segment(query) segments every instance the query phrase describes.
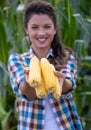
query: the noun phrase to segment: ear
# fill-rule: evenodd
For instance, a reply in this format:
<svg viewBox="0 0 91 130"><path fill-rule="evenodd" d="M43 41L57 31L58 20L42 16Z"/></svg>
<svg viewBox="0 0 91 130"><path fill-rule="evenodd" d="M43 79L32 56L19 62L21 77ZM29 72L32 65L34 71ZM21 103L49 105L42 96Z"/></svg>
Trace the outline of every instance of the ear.
<svg viewBox="0 0 91 130"><path fill-rule="evenodd" d="M53 33L56 34L56 31Z"/></svg>
<svg viewBox="0 0 91 130"><path fill-rule="evenodd" d="M55 35L57 31L57 30L55 27L54 34Z"/></svg>
<svg viewBox="0 0 91 130"><path fill-rule="evenodd" d="M25 28L25 32L28 36L28 30L29 29Z"/></svg>

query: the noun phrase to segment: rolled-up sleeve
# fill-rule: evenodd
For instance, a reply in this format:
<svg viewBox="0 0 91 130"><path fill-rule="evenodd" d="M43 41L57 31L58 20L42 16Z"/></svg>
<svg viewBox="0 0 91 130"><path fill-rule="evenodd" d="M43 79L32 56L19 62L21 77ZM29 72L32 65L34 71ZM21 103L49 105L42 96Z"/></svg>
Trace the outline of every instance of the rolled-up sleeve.
<svg viewBox="0 0 91 130"><path fill-rule="evenodd" d="M24 81L24 70L22 64L21 66L22 61L21 63L22 58L21 60L16 54L12 54L9 58L8 63L8 69L10 76L10 80L12 88L15 94L19 94L19 87L20 83Z"/></svg>
<svg viewBox="0 0 91 130"><path fill-rule="evenodd" d="M77 60L75 56L73 55L71 55L70 58L71 59L67 61L63 66L61 72L64 76L65 78L69 79L72 83L72 88L65 94L62 95L66 98L69 98L72 94L72 92L74 92L76 88L76 84L77 72Z"/></svg>

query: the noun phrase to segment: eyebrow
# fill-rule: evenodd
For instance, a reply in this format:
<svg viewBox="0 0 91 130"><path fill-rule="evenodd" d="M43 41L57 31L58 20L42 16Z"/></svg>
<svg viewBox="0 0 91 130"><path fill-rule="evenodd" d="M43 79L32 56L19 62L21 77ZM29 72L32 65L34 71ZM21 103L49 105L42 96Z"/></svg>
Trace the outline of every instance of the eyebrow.
<svg viewBox="0 0 91 130"><path fill-rule="evenodd" d="M53 24L49 23L47 23L43 25L50 25L51 26ZM30 24L33 26L38 26L37 22L36 24Z"/></svg>

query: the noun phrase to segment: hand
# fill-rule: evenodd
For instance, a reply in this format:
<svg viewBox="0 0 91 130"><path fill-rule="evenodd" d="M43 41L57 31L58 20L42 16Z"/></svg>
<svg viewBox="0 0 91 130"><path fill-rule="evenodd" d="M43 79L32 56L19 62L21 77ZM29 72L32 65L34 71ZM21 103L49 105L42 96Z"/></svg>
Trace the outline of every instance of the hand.
<svg viewBox="0 0 91 130"><path fill-rule="evenodd" d="M28 77L30 69L27 67L26 67L24 71L25 81L22 87L21 88L21 92L30 100L32 100L36 98L36 93L35 88L33 88L29 85L28 80L29 77Z"/></svg>
<svg viewBox="0 0 91 130"><path fill-rule="evenodd" d="M26 67L24 71L25 80L28 84L29 82L28 81L29 77L28 74L29 76L29 71L30 71L29 67Z"/></svg>
<svg viewBox="0 0 91 130"><path fill-rule="evenodd" d="M54 71L54 73L59 79L63 78L64 80L64 77L62 73L58 71Z"/></svg>
<svg viewBox="0 0 91 130"><path fill-rule="evenodd" d="M64 79L65 79L62 73L58 71L54 71L55 75L58 77L59 83L61 88L63 88Z"/></svg>
<svg viewBox="0 0 91 130"><path fill-rule="evenodd" d="M63 94L66 93L71 89L72 89L72 82L68 79L65 78L61 72L56 71L54 72L56 76L57 76L59 80L60 86L62 88L62 92Z"/></svg>

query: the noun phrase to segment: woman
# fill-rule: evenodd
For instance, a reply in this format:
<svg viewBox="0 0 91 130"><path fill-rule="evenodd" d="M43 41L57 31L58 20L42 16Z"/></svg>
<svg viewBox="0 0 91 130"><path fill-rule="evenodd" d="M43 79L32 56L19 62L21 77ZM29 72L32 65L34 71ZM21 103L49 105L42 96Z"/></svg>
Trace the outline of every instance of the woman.
<svg viewBox="0 0 91 130"><path fill-rule="evenodd" d="M18 130L50 130L48 129L55 130L82 130L82 129L78 114L72 97L72 92L74 92L76 85L75 81L76 75L76 59L73 52L69 49L68 48L64 48L60 41L57 30L57 26L56 15L54 9L51 5L51 4L46 2L37 0L33 0L33 1L27 4L25 8L24 19L24 23L25 31L29 38L31 42L31 45L28 52L21 54L16 54L16 53L11 55L8 62L8 67L10 74L10 79L13 90L16 95L16 99L18 115ZM59 101L52 97L51 93L49 93L47 97L42 99L38 99L36 95L35 89L28 85L28 76L29 70L28 68L31 61L31 58L35 55L37 56L39 60L44 57L48 59L55 67L56 68L55 75L59 78L59 82L61 85L61 79L63 79L62 94L62 96L60 92L60 99Z"/></svg>

